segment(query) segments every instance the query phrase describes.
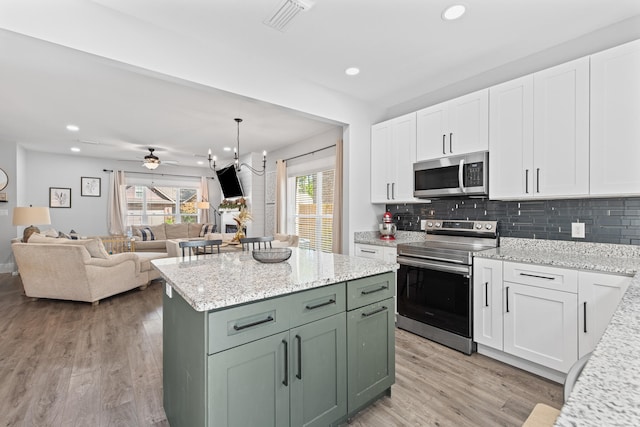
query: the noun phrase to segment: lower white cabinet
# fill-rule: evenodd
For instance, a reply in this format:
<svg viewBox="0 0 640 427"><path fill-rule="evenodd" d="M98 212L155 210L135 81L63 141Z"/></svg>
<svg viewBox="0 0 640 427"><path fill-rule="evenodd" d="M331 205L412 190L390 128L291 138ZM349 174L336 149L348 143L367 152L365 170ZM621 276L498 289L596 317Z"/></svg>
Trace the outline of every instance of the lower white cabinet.
<svg viewBox="0 0 640 427"><path fill-rule="evenodd" d="M577 295L573 293L542 288L518 283L504 282L505 302L504 325L504 351L527 360L562 372L566 374L577 359Z"/></svg>
<svg viewBox="0 0 640 427"><path fill-rule="evenodd" d="M373 245L369 244L355 243L355 256L376 259L391 263L396 263L397 251L396 247Z"/></svg>
<svg viewBox="0 0 640 427"><path fill-rule="evenodd" d="M628 287L631 280L631 277L580 271L579 276L579 313L578 317L579 327L579 357L582 357L592 351L598 343L611 319L611 318Z"/></svg>
<svg viewBox="0 0 640 427"><path fill-rule="evenodd" d="M490 348L493 356L505 355L502 361L515 364L524 369L529 369L529 362L565 374L577 360L595 348L631 281L630 277L538 265L479 258L474 258L474 340L479 346L480 352L484 351L481 347ZM534 371L543 376L544 372Z"/></svg>

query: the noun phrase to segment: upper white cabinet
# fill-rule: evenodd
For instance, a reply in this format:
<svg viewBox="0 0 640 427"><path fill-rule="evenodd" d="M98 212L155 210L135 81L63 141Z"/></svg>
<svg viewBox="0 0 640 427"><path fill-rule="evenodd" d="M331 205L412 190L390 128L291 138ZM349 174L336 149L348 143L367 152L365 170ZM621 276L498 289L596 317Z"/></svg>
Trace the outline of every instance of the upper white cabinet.
<svg viewBox="0 0 640 427"><path fill-rule="evenodd" d="M440 158L448 156L488 150L488 119L489 115L488 106L489 93L487 88L446 102L417 111L417 136L416 157L418 161Z"/></svg>
<svg viewBox="0 0 640 427"><path fill-rule="evenodd" d="M490 150L491 154L490 181L490 197L495 199L506 198L550 197L587 195L589 191L589 58L582 58L490 88Z"/></svg>
<svg viewBox="0 0 640 427"><path fill-rule="evenodd" d="M612 316L628 287L631 280L630 277L580 271L579 276L579 314L578 318L579 326L579 357L582 357L592 351L598 343L610 321Z"/></svg>
<svg viewBox="0 0 640 427"><path fill-rule="evenodd" d="M413 196L413 164L416 160L416 112L373 125L371 137L371 203L413 202L417 200Z"/></svg>
<svg viewBox="0 0 640 427"><path fill-rule="evenodd" d="M627 194L640 195L640 169L637 164L640 154L640 39L596 54L591 56L591 130L590 134L591 154L591 194L596 195Z"/></svg>

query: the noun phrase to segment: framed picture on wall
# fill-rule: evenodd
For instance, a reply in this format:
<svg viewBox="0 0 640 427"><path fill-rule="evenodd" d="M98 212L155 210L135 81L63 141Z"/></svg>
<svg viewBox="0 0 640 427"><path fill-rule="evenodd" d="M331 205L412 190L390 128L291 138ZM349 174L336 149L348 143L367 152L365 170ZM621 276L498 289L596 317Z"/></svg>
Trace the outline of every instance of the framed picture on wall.
<svg viewBox="0 0 640 427"><path fill-rule="evenodd" d="M71 188L65 188L49 187L49 208L71 208Z"/></svg>
<svg viewBox="0 0 640 427"><path fill-rule="evenodd" d="M88 197L101 197L101 178L93 177L81 177L81 196Z"/></svg>

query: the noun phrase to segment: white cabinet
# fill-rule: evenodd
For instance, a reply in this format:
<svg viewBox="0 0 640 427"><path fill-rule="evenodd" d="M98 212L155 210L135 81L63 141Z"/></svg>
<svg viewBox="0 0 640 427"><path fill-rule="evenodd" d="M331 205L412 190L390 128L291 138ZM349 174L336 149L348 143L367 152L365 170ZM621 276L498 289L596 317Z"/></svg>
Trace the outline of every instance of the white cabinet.
<svg viewBox="0 0 640 427"><path fill-rule="evenodd" d="M416 158L416 113L412 113L371 126L371 203L409 202L416 201L413 196L413 164Z"/></svg>
<svg viewBox="0 0 640 427"><path fill-rule="evenodd" d="M474 339L477 343L489 346L493 348L502 349L503 343L503 292L502 261L479 258L475 258L473 262L473 287L475 307L474 308L474 331L473 335Z"/></svg>
<svg viewBox="0 0 640 427"><path fill-rule="evenodd" d="M579 339L579 358L594 350L611 319L611 318L629 285L631 277L580 271L579 276L579 313L578 317L579 325L578 335Z"/></svg>
<svg viewBox="0 0 640 427"><path fill-rule="evenodd" d="M637 164L640 153L640 39L596 54L591 56L591 127L590 132L591 158L590 162L591 172L590 193L594 195L629 194L640 195L640 169Z"/></svg>
<svg viewBox="0 0 640 427"><path fill-rule="evenodd" d="M589 191L589 58L585 57L490 88L490 121L491 139L490 197L495 199L571 196L586 195Z"/></svg>
<svg viewBox="0 0 640 427"><path fill-rule="evenodd" d="M397 248L395 247L374 245L357 243L355 245L355 256L380 260L389 263L397 263ZM395 295L394 298L395 314L397 314L397 301ZM393 272L395 276L397 282L397 272Z"/></svg>
<svg viewBox="0 0 640 427"><path fill-rule="evenodd" d="M479 91L439 104L417 111L417 135L416 158L419 161L439 158L448 156L488 150L488 105L489 93L487 88Z"/></svg>

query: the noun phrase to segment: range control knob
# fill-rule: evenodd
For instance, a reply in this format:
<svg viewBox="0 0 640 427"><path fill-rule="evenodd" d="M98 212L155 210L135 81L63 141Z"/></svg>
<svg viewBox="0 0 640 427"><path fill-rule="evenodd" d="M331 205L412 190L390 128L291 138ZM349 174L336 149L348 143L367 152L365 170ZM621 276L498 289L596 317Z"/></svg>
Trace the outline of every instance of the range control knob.
<svg viewBox="0 0 640 427"><path fill-rule="evenodd" d="M479 230L480 229L482 228L482 224L479 223L475 225L475 228Z"/></svg>
<svg viewBox="0 0 640 427"><path fill-rule="evenodd" d="M427 226L429 227L433 227L433 223L431 222L427 222Z"/></svg>
<svg viewBox="0 0 640 427"><path fill-rule="evenodd" d="M436 228L440 228L441 227L441 223L437 222L436 221L435 226Z"/></svg>
<svg viewBox="0 0 640 427"><path fill-rule="evenodd" d="M486 224L485 227L487 230L491 230L492 229L492 225L490 224Z"/></svg>

